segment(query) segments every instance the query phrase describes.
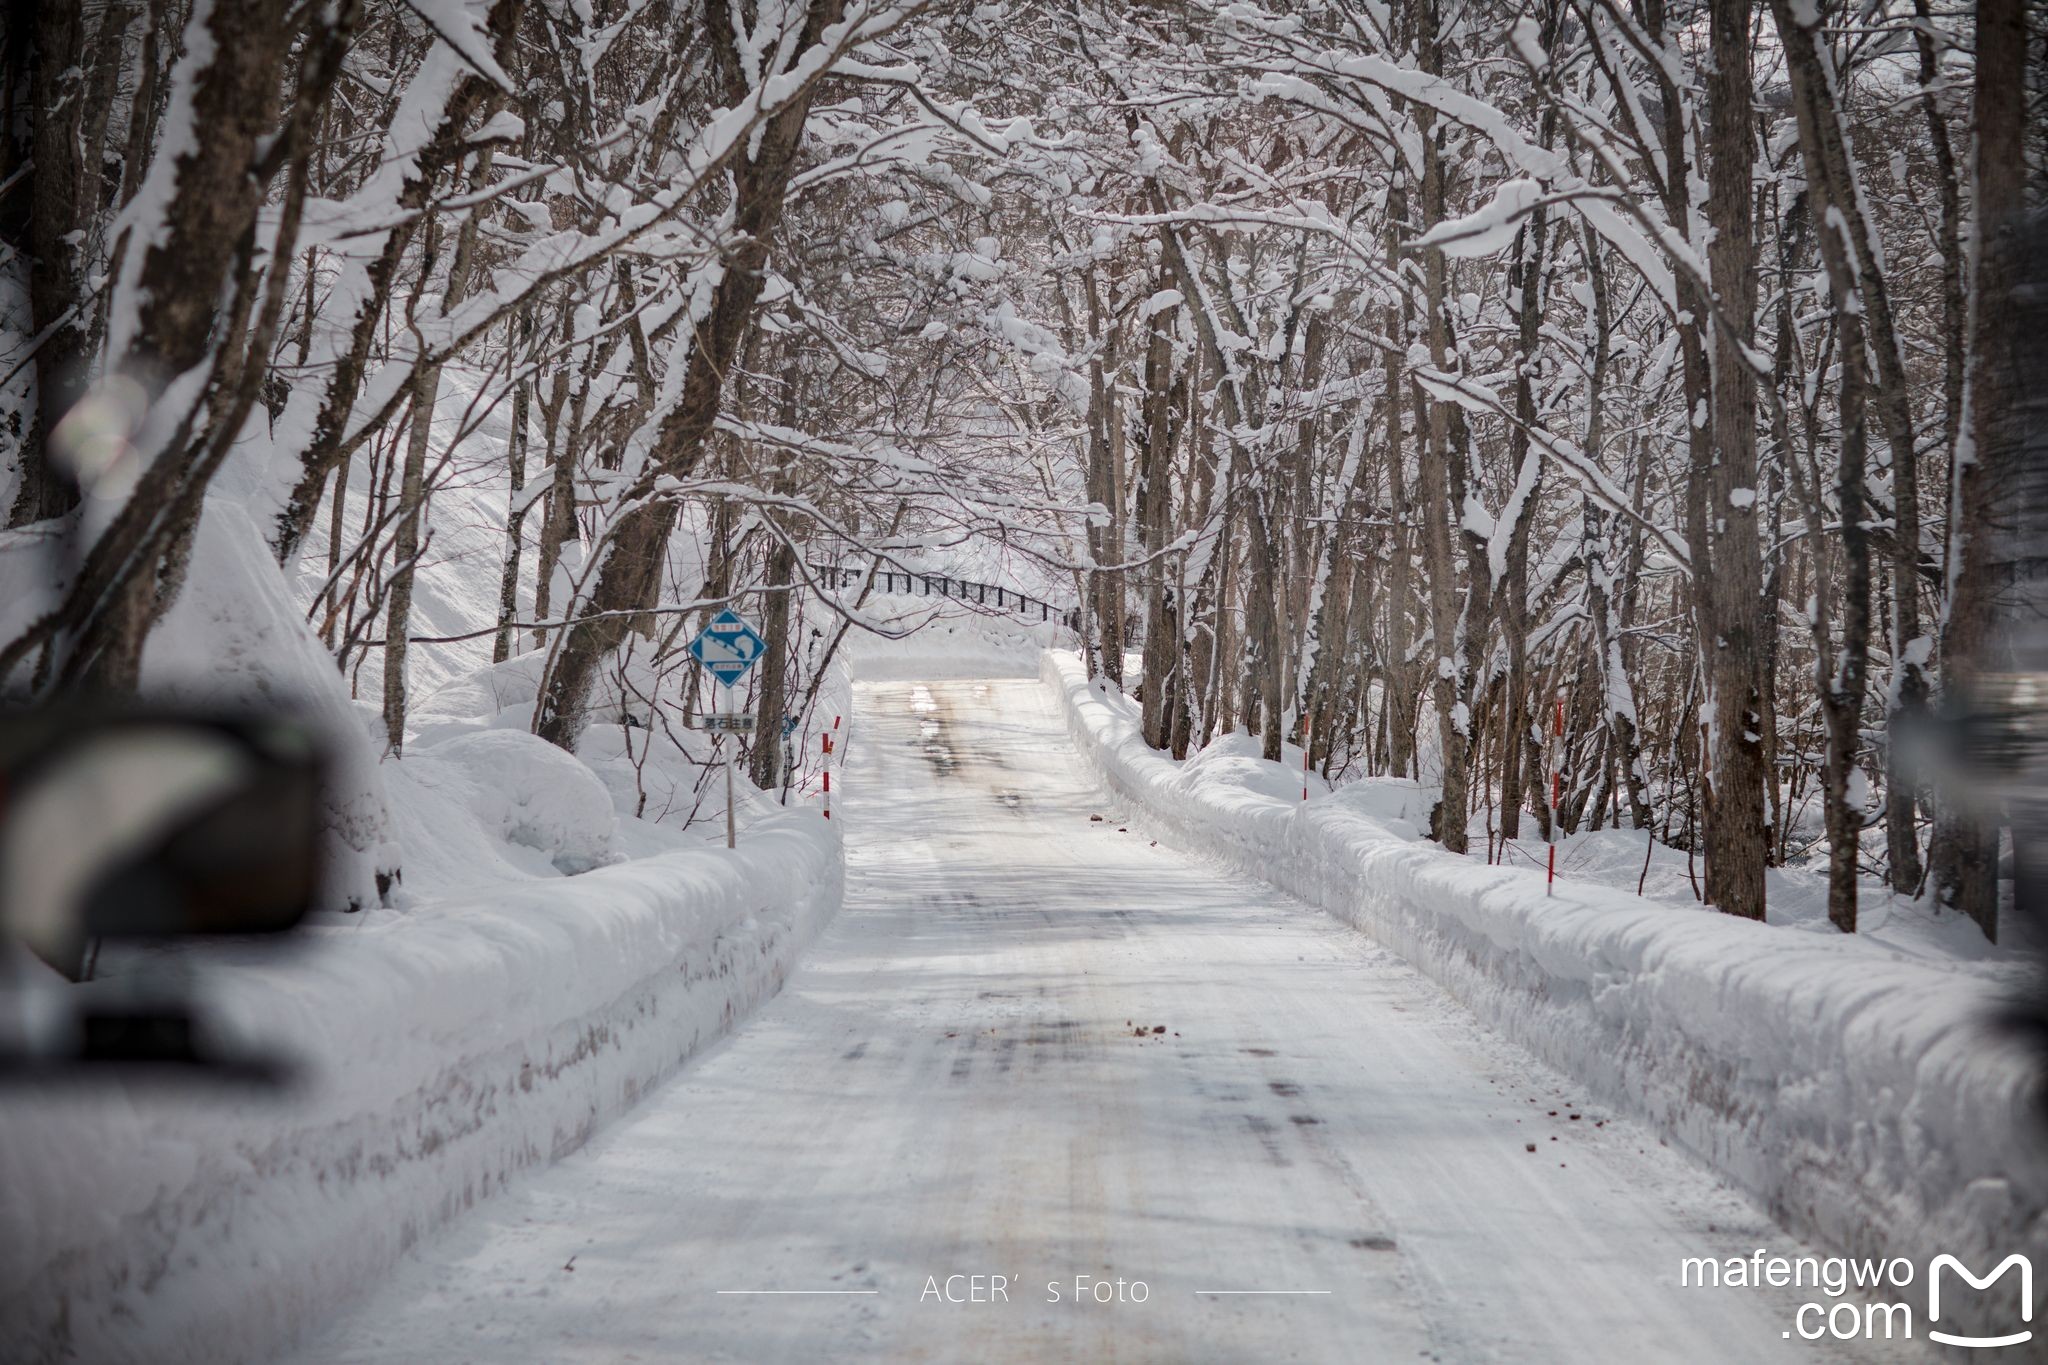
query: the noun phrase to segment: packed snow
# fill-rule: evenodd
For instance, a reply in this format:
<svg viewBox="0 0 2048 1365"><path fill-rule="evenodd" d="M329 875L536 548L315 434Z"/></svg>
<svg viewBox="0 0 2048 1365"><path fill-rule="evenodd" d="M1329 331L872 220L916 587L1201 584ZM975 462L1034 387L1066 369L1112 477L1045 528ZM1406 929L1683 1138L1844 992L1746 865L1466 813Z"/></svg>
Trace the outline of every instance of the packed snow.
<svg viewBox="0 0 2048 1365"><path fill-rule="evenodd" d="M1721 1172L1792 1232L1850 1255L1930 1258L1943 1251L1990 1264L2016 1251L2048 1259L2048 1152L2040 1141L2038 1076L2024 1047L1993 1030L1989 1011L2018 977L2015 962L1930 955L1918 933L1893 940L1794 931L1640 898L1573 877L1548 892L1542 870L1454 856L1415 836L1430 799L1409 784L1360 783L1303 803L1297 773L1269 762L1264 778L1242 780L1245 764L1176 763L1142 744L1136 704L1104 680L1088 681L1073 655L1047 654L1043 679L1059 692L1077 748L1142 828L1290 891L1360 928L1439 984L1484 1022ZM2012 1317L2016 1286L1971 1305L1990 1322Z"/></svg>
<svg viewBox="0 0 2048 1365"><path fill-rule="evenodd" d="M1065 699L1034 679L860 683L846 777L847 903L778 995L744 1027L590 1145L415 1248L381 1287L302 1346L299 1365L442 1362L944 1360L1651 1360L1698 1342L1740 1361L1851 1359L1783 1336L1801 1293L1680 1288L1681 1258L1803 1249L1715 1179L1584 1087L1489 1033L1431 982L1364 935L1246 875L1221 871L1113 818L1114 798L1068 732ZM1215 754L1202 789L1227 787L1242 758Z"/></svg>
<svg viewBox="0 0 2048 1365"><path fill-rule="evenodd" d="M740 779L737 852L707 842L714 825L635 807L633 782L668 763L672 783L697 780L692 758L672 744L647 761L652 728L600 721L576 756L526 734L539 654L457 676L420 707L406 758L383 756L376 712L353 701L248 515L226 498L208 501L186 587L144 656L145 681L158 697L195 706L281 708L309 718L335 755L325 818L334 883L311 925L288 947L105 948L93 983L65 986L33 960L6 960L21 1021L32 1015L35 990L68 992L78 1002L123 999L168 975L192 982L210 1037L288 1064L294 1083L280 1094L173 1085L17 1091L0 1115L0 1358L9 1361L260 1361L386 1270L407 1246L531 1168L565 1155L775 991L806 944L837 909L843 872L838 832L800 792L788 808ZM0 544L0 568L24 578L42 556L30 535ZM637 730L640 763L623 780L605 737Z"/></svg>

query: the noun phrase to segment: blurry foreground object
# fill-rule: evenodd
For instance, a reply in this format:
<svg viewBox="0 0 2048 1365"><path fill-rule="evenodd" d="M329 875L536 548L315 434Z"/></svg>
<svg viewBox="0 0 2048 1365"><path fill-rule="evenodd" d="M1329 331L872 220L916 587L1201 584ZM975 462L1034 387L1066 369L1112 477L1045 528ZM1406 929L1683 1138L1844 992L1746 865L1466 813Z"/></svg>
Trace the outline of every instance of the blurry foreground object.
<svg viewBox="0 0 2048 1365"><path fill-rule="evenodd" d="M325 765L311 730L291 720L197 715L136 706L61 704L0 714L0 947L26 949L74 982L86 976L98 940L272 934L292 929L306 915L320 882L319 815ZM249 1063L211 1052L179 981L142 974L84 992L20 978L18 989L0 986L0 1073L47 1073L97 1063L178 1063L238 1069ZM180 968L172 954L164 964L174 976Z"/></svg>
<svg viewBox="0 0 2048 1365"><path fill-rule="evenodd" d="M1981 251L1979 315L1974 356L1972 446L1959 450L1954 535L1961 539L1961 573L1953 582L1947 641L1948 694L1928 743L1928 763L1941 796L1930 862L1936 903L1968 912L1996 940L2001 825L2011 833L2012 915L2026 922L2037 945L2048 932L2048 212L2013 204L1992 217ZM2037 975L2031 999L2020 1005L2011 1020L2035 1040L2048 1075L2048 981Z"/></svg>

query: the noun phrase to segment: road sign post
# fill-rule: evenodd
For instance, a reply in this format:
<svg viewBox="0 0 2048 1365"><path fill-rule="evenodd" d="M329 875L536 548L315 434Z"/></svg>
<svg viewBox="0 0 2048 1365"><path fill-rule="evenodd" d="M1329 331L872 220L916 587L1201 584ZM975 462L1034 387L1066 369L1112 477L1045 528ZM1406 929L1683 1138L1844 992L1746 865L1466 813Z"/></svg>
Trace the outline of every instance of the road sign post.
<svg viewBox="0 0 2048 1365"><path fill-rule="evenodd" d="M707 728L721 732L740 732L752 729L752 717L739 717L734 706L734 686L752 669L766 648L766 641L752 624L731 610L726 608L710 621L689 645L689 652L723 688L725 700L724 712L707 718ZM735 788L732 749L728 747L725 753L726 818L727 848L736 848Z"/></svg>
<svg viewBox="0 0 2048 1365"><path fill-rule="evenodd" d="M736 824L734 806L734 785L732 747L726 748L725 771L726 837L728 850L736 848ZM732 688L728 684L725 688L727 703L726 713L729 717L734 714L732 704Z"/></svg>

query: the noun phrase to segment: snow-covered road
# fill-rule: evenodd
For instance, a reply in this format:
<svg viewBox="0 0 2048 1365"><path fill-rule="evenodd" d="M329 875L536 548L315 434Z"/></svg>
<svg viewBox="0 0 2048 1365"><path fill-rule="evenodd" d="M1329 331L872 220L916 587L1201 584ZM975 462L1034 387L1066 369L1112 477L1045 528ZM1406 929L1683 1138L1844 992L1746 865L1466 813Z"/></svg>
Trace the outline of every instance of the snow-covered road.
<svg viewBox="0 0 2048 1365"><path fill-rule="evenodd" d="M1587 1107L1558 1075L1487 1035L1431 984L1359 934L1277 893L1125 830L1088 780L1039 682L863 684L842 788L850 857L847 905L775 1002L585 1149L484 1206L411 1254L387 1283L305 1350L306 1362L935 1361L1583 1361L1828 1359L1817 1345L1783 1338L1807 1292L1679 1287L1680 1258L1799 1248L1640 1127Z"/></svg>

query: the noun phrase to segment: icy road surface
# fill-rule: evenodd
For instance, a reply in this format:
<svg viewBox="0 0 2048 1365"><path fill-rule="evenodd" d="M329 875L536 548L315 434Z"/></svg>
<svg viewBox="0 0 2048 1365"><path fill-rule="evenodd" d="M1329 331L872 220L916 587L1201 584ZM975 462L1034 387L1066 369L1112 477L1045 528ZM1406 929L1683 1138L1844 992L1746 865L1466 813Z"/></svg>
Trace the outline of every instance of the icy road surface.
<svg viewBox="0 0 2048 1365"><path fill-rule="evenodd" d="M1644 1130L1583 1101L1560 1076L1487 1034L1425 978L1320 912L1128 831L1085 775L1045 689L1022 681L862 685L843 784L850 867L847 904L775 1002L581 1151L488 1204L414 1251L386 1284L306 1349L305 1362L609 1364L633 1361L1590 1361L1830 1359L1821 1345L1783 1338L1807 1292L1678 1287L1681 1257L1799 1252L1797 1245ZM924 1290L953 1276L1004 1276L1008 1301L947 1303ZM1121 1279L1125 1302L1094 1303L1094 1282ZM952 1281L956 1297L990 1296L986 1279Z"/></svg>

